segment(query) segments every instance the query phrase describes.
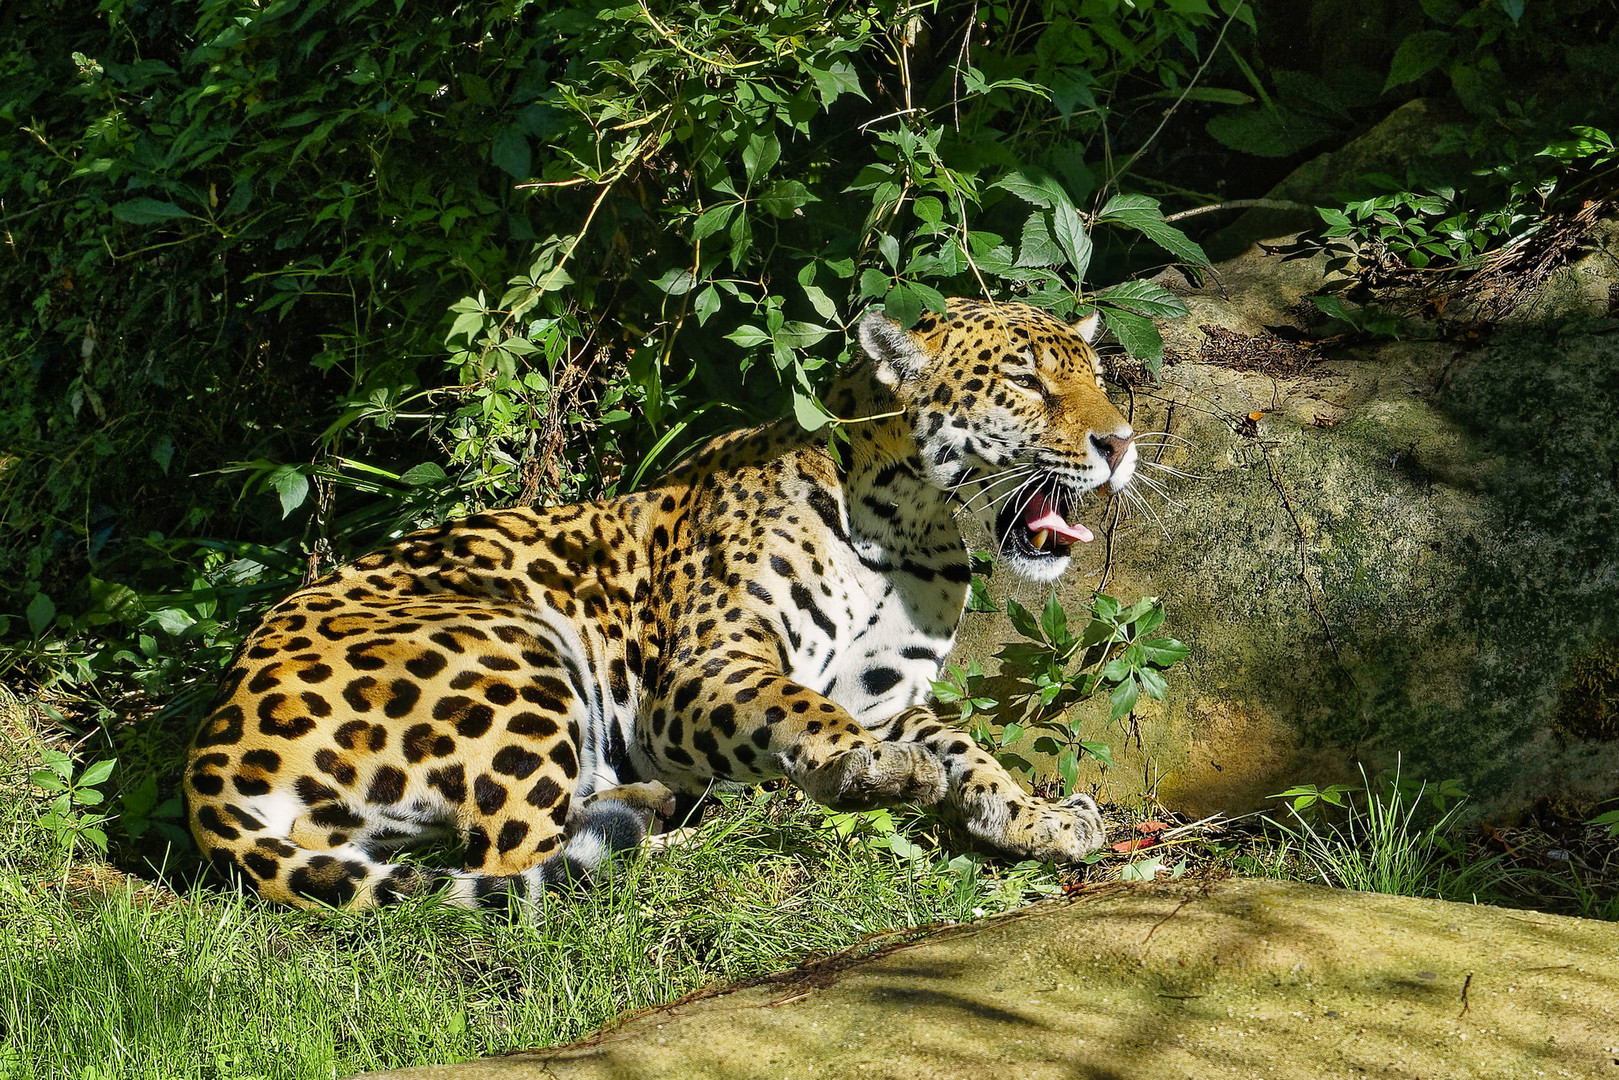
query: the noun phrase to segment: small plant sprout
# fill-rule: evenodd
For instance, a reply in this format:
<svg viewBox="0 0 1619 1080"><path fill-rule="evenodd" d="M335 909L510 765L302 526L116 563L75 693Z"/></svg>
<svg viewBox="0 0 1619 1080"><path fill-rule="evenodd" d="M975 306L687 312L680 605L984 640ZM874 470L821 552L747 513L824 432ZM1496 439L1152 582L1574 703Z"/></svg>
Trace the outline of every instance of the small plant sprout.
<svg viewBox="0 0 1619 1080"><path fill-rule="evenodd" d="M100 787L110 776L116 764L116 759L99 760L76 774L72 756L62 751L47 747L41 754L42 767L31 772L29 784L55 796L38 820L40 827L53 836L69 863L78 847L87 846L103 857L107 853L108 839L103 827L112 817L95 810L106 801Z"/></svg>
<svg viewBox="0 0 1619 1080"><path fill-rule="evenodd" d="M1105 690L1110 696L1110 723L1130 714L1142 694L1161 701L1168 687L1162 672L1185 657L1189 650L1179 640L1157 635L1166 615L1157 597L1146 597L1127 607L1108 595L1098 594L1093 601L1088 622L1076 630L1054 591L1037 617L1015 600L1007 600L1006 612L1023 640L1006 644L998 655L1002 673L995 690L1022 707L1021 720L992 725L991 713L1004 702L991 694L987 679L976 663L948 668L945 679L932 684L938 701L957 705L976 738L1009 769L1032 777L1037 770L1032 762L1011 748L1033 734L1032 750L1054 760L1066 794L1072 794L1078 782L1081 755L1090 755L1107 768L1113 765L1112 750L1108 743L1081 738L1083 720L1068 718L1074 706Z"/></svg>

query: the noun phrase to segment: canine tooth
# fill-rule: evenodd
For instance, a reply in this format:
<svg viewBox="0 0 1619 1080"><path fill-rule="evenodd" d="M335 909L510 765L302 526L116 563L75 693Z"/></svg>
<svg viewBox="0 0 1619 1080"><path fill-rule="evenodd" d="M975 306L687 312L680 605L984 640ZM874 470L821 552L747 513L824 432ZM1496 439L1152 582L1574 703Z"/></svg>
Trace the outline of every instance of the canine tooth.
<svg viewBox="0 0 1619 1080"><path fill-rule="evenodd" d="M1034 534L1032 541L1033 547L1037 550L1045 550L1051 535L1050 530L1042 529Z"/></svg>

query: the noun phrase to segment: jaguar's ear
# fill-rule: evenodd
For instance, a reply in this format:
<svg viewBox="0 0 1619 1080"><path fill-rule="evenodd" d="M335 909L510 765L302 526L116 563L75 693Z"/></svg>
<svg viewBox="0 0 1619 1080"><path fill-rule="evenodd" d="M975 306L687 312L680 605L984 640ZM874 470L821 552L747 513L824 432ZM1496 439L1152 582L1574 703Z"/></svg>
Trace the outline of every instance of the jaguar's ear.
<svg viewBox="0 0 1619 1080"><path fill-rule="evenodd" d="M879 381L892 388L920 373L929 355L902 325L882 312L873 311L864 316L858 326L858 335L862 347L877 364L876 374Z"/></svg>
<svg viewBox="0 0 1619 1080"><path fill-rule="evenodd" d="M1093 309L1091 313L1073 326L1087 344L1094 344L1099 335L1102 328L1102 322L1099 310Z"/></svg>

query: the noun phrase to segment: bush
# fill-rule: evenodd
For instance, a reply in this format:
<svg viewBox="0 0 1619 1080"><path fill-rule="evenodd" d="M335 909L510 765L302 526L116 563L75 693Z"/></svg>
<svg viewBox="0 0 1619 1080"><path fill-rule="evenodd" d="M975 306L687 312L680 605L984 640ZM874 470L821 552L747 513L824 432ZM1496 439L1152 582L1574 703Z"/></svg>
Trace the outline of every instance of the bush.
<svg viewBox="0 0 1619 1080"><path fill-rule="evenodd" d="M1183 260L1202 256L1142 195L1102 197L1106 110L1127 83L1174 91L1194 71L1199 32L1218 23L1210 7L1087 2L1084 22L1063 2L1032 10L950 3L929 14L896 3L751 5L407 4L215 0L186 5L108 0L95 12L38 4L0 17L1 112L24 136L0 161L10 256L0 273L18 298L3 331L13 377L0 387L2 569L18 614L40 590L51 600L33 619L95 606L86 575L172 589L176 561L199 567L198 537L229 557L251 554L281 582L380 536L470 505L598 495L639 478L709 431L773 412L812 390L844 348L840 330L870 300L910 319L945 293L1011 289L1060 310L1102 299L1115 330L1136 352L1154 354L1151 321L1174 303L1143 287L1092 297L1077 290L1091 259L1090 225L1139 230ZM242 537L268 542L268 552L232 546Z"/></svg>

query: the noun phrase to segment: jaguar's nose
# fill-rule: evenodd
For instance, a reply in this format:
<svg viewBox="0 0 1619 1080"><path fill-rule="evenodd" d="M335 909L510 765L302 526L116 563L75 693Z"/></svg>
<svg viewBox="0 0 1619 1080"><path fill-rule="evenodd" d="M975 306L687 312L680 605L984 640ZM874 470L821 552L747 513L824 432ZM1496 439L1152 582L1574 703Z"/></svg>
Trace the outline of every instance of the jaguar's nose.
<svg viewBox="0 0 1619 1080"><path fill-rule="evenodd" d="M1133 442L1135 436L1131 433L1126 435L1111 434L1103 435L1092 434L1090 438L1091 443L1101 455L1108 465L1110 472L1116 472L1120 464Z"/></svg>

